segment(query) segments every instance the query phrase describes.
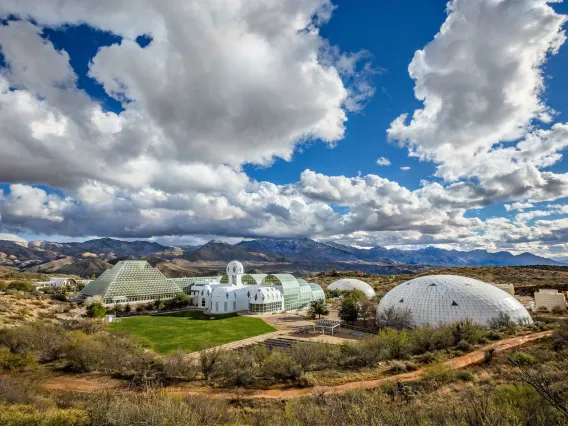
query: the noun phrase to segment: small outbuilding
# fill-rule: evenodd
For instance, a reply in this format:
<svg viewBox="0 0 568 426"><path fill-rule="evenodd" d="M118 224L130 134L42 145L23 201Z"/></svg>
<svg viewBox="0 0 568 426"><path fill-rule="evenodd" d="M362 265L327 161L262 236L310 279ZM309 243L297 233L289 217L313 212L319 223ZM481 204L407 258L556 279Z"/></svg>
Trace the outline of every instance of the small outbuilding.
<svg viewBox="0 0 568 426"><path fill-rule="evenodd" d="M563 293L559 293L558 290L552 289L540 289L534 294L535 300L535 306L537 310L543 308L549 311L551 311L555 308L567 309L566 297Z"/></svg>

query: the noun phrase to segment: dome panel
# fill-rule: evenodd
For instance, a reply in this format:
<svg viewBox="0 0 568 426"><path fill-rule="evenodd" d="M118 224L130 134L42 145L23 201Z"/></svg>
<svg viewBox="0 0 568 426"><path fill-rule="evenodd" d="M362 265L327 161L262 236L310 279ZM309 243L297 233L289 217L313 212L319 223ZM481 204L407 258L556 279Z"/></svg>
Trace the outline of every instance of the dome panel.
<svg viewBox="0 0 568 426"><path fill-rule="evenodd" d="M356 279L340 279L332 283L328 288L328 290L334 290L347 291L358 290L363 291L368 298L371 298L375 296L375 292L373 288L368 284L363 281Z"/></svg>
<svg viewBox="0 0 568 426"><path fill-rule="evenodd" d="M493 319L503 313L508 315L514 322L521 322L532 323L532 319L526 309L512 296L503 290L484 282L470 278L450 275L433 275L413 279L399 285L387 293L380 302L377 312L378 314L393 306L397 309L409 309L412 314L412 319L416 325L435 325L470 319L475 323L486 326Z"/></svg>

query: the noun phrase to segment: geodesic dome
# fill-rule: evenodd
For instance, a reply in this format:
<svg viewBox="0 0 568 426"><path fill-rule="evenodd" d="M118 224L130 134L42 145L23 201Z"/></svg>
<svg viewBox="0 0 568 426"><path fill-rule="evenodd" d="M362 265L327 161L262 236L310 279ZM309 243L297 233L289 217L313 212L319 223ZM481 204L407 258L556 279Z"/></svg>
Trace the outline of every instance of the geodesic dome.
<svg viewBox="0 0 568 426"><path fill-rule="evenodd" d="M378 315L390 308L405 310L410 310L414 324L419 325L429 324L433 326L469 319L480 325L487 326L491 320L497 318L502 314L508 315L513 322L532 323L532 319L527 311L519 301L506 292L490 284L474 279L460 276L448 275L433 275L413 279L399 285L387 293L381 300L377 310Z"/></svg>
<svg viewBox="0 0 568 426"><path fill-rule="evenodd" d="M375 296L375 292L373 288L368 284L363 281L356 279L339 279L331 284L328 288L328 290L332 290L349 291L358 290L363 291L368 298L371 298Z"/></svg>

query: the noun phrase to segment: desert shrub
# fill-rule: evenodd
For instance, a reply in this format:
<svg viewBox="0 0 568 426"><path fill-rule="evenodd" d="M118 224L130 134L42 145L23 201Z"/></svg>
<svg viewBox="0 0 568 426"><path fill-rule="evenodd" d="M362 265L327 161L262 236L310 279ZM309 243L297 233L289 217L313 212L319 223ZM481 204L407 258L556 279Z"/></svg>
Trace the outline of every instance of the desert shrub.
<svg viewBox="0 0 568 426"><path fill-rule="evenodd" d="M211 377L220 381L227 385L245 386L251 383L254 378L254 364L253 355L249 349L244 349L237 351L221 351L214 365L211 373Z"/></svg>
<svg viewBox="0 0 568 426"><path fill-rule="evenodd" d="M469 371L464 370L460 370L456 372L455 376L458 380L466 382L470 382L474 380L474 378L473 374Z"/></svg>
<svg viewBox="0 0 568 426"><path fill-rule="evenodd" d="M566 308L559 306L554 306L551 312L553 314L558 315L562 315L566 313Z"/></svg>
<svg viewBox="0 0 568 426"><path fill-rule="evenodd" d="M377 325L381 328L385 328L404 329L411 328L413 324L412 314L410 309L397 308L393 306L382 310L378 314L377 321Z"/></svg>
<svg viewBox="0 0 568 426"><path fill-rule="evenodd" d="M456 346L458 350L460 350L466 352L470 350L471 350L471 344L465 340L461 339Z"/></svg>
<svg viewBox="0 0 568 426"><path fill-rule="evenodd" d="M474 324L471 320L467 319L466 320L457 322L449 325L453 338L455 345L459 344L459 342L463 340L473 345L477 343L479 339L485 334L485 330L480 325Z"/></svg>
<svg viewBox="0 0 568 426"><path fill-rule="evenodd" d="M344 344L341 348L343 365L357 367L372 366L381 360L381 352L382 348L379 345L377 336L367 336L357 342L351 342Z"/></svg>
<svg viewBox="0 0 568 426"><path fill-rule="evenodd" d="M484 352L484 357L483 361L486 365L487 364L491 363L494 357L495 350L492 347Z"/></svg>
<svg viewBox="0 0 568 426"><path fill-rule="evenodd" d="M538 313L539 312L545 313L548 312L548 308L544 306L539 306L537 309Z"/></svg>
<svg viewBox="0 0 568 426"><path fill-rule="evenodd" d="M501 340L502 338L502 334L495 330L490 330L486 335L486 337L490 340L496 341L497 340Z"/></svg>
<svg viewBox="0 0 568 426"><path fill-rule="evenodd" d="M29 282L23 281L12 281L12 282L8 284L7 288L11 290L14 290L26 292L31 292L34 290L34 286Z"/></svg>
<svg viewBox="0 0 568 426"><path fill-rule="evenodd" d="M408 332L404 331L396 332L398 331L386 329L381 331L379 334L379 345L383 348L385 359L403 359L409 356L411 347L410 344L410 336Z"/></svg>
<svg viewBox="0 0 568 426"><path fill-rule="evenodd" d="M508 358L509 362L514 365L533 365L537 363L537 359L533 356L524 352L515 352L511 354L510 354Z"/></svg>
<svg viewBox="0 0 568 426"><path fill-rule="evenodd" d="M4 403L9 404L26 404L37 403L39 397L43 390L40 383L35 375L31 374L17 374L13 375L0 375L0 404Z"/></svg>
<svg viewBox="0 0 568 426"><path fill-rule="evenodd" d="M332 368L336 366L340 356L339 348L335 345L331 345L322 343L315 343L301 342L293 345L288 351L290 355L300 366L303 372L310 371L319 370L327 368Z"/></svg>
<svg viewBox="0 0 568 426"><path fill-rule="evenodd" d="M45 410L39 410L38 408L28 405L6 405L0 406L0 424L7 426L25 426L29 425L38 426L75 426L90 425L90 420L87 412L77 409L67 409L49 408Z"/></svg>
<svg viewBox="0 0 568 426"><path fill-rule="evenodd" d="M63 302L67 301L67 298L65 294L63 293L57 293L53 295L52 294L52 299Z"/></svg>
<svg viewBox="0 0 568 426"><path fill-rule="evenodd" d="M438 356L436 353L430 352L426 352L426 353L419 355L414 358L417 362L419 362L423 364L428 364L433 363L438 361Z"/></svg>
<svg viewBox="0 0 568 426"><path fill-rule="evenodd" d="M98 302L94 302L92 303L86 307L86 316L90 318L101 318L105 316L106 314L106 309L102 303Z"/></svg>
<svg viewBox="0 0 568 426"><path fill-rule="evenodd" d="M407 366L405 362L401 361L396 361L396 360L391 363L389 371L393 373L402 373L407 371Z"/></svg>
<svg viewBox="0 0 568 426"><path fill-rule="evenodd" d="M453 370L448 366L444 364L435 364L431 366L426 368L423 375L423 380L427 385L431 385L438 386L444 384L449 383L457 379L457 372Z"/></svg>
<svg viewBox="0 0 568 426"><path fill-rule="evenodd" d="M0 371L7 371L13 373L20 373L32 370L36 370L38 368L37 357L29 352L24 352L15 354L10 352L7 348L0 348Z"/></svg>
<svg viewBox="0 0 568 426"><path fill-rule="evenodd" d="M94 320L88 319L74 319L62 322L62 326L65 330L72 331L81 331L87 334L93 334L101 332L106 329L106 323L101 321Z"/></svg>
<svg viewBox="0 0 568 426"><path fill-rule="evenodd" d="M205 380L209 380L209 378L215 367L216 363L222 354L222 350L218 348L209 348L203 347L199 352L199 362L200 368Z"/></svg>
<svg viewBox="0 0 568 426"><path fill-rule="evenodd" d="M552 346L554 350L560 350L564 349L568 347L568 321L563 321L553 332L551 339Z"/></svg>
<svg viewBox="0 0 568 426"><path fill-rule="evenodd" d="M199 371L199 367L187 357L188 353L182 352L176 352L169 355L163 359L163 366L165 375L170 379L191 380L195 379Z"/></svg>
<svg viewBox="0 0 568 426"><path fill-rule="evenodd" d="M532 387L528 385L520 383L503 384L497 388L492 395L492 399L501 410L514 410L523 414L527 417L536 417L535 414L543 409L546 405L536 390Z"/></svg>
<svg viewBox="0 0 568 426"><path fill-rule="evenodd" d="M488 324L490 328L495 330L500 329L506 329L516 325L514 321L511 319L510 315L504 312L500 312L498 316L494 318L490 319Z"/></svg>
<svg viewBox="0 0 568 426"><path fill-rule="evenodd" d="M236 424L233 412L225 401L208 398L193 397L177 398L155 393L129 396L118 396L106 394L93 397L86 408L91 418L91 424L99 426L136 425L155 426L212 426L224 424Z"/></svg>
<svg viewBox="0 0 568 426"><path fill-rule="evenodd" d="M302 370L301 366L287 353L279 350L273 350L267 358L266 358L262 367L262 372L267 379L274 380L283 380L296 379L301 376Z"/></svg>
<svg viewBox="0 0 568 426"><path fill-rule="evenodd" d="M313 387L316 385L316 381L314 380L313 376L310 375L310 373L304 373L306 374L301 374L297 381L297 385L300 387L306 388Z"/></svg>
<svg viewBox="0 0 568 426"><path fill-rule="evenodd" d="M79 331L69 332L70 341L66 348L65 367L75 372L87 372L97 370L102 364L101 356L105 350L105 348L102 343L91 338L82 332Z"/></svg>
<svg viewBox="0 0 568 426"><path fill-rule="evenodd" d="M439 327L435 328L427 324L426 326L418 327L412 330L411 335L412 353L420 354L432 351L449 348L453 345L453 336L449 327Z"/></svg>

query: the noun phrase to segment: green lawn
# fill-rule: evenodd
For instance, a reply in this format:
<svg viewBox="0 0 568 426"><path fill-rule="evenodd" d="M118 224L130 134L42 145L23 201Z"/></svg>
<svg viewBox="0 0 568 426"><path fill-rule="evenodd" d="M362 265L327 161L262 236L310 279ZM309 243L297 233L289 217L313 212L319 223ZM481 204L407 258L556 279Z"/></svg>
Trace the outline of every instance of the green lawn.
<svg viewBox="0 0 568 426"><path fill-rule="evenodd" d="M261 319L234 315L205 315L200 311L185 311L181 312L163 315L122 318L121 322L109 324L109 330L126 332L146 342L154 350L160 353L167 353L178 350L196 351L204 345L211 346L219 345L275 331L276 330ZM215 320L210 320L209 317L215 317Z"/></svg>

